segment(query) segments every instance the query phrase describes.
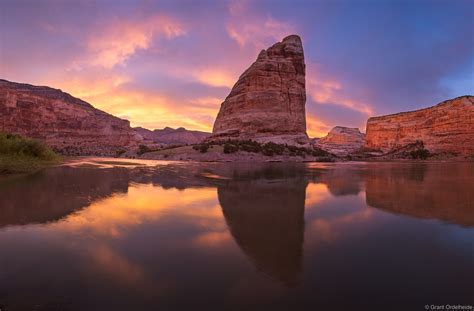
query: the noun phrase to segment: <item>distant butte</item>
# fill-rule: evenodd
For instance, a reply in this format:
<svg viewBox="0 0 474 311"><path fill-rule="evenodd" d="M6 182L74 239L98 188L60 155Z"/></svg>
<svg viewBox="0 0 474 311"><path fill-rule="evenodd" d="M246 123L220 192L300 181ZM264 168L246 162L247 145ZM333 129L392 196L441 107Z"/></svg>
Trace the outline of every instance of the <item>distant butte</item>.
<svg viewBox="0 0 474 311"><path fill-rule="evenodd" d="M307 140L305 109L306 96L305 89L305 66L302 39L296 35L290 35L267 49L261 51L256 60L240 77L221 106L214 124L212 140L245 139L251 138L260 140L299 139Z"/></svg>

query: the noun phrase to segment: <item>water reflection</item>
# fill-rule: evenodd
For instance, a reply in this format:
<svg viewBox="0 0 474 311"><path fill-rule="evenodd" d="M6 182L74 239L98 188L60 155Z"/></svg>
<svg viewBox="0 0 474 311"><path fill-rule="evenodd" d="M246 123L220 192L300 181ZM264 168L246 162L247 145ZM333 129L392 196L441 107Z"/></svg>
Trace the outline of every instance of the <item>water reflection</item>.
<svg viewBox="0 0 474 311"><path fill-rule="evenodd" d="M468 302L473 290L473 205L474 165L469 163L399 164L232 164L228 163L131 165L116 167L107 162L106 166L57 167L26 177L0 179L0 308L7 310L107 310L141 310L159 306L165 309L185 309L198 305L221 309L225 307L286 309L303 305L315 307L380 306L396 292L401 294L391 304L398 307L415 302L424 304L453 298L456 303ZM407 284L405 280L418 277Z"/></svg>
<svg viewBox="0 0 474 311"><path fill-rule="evenodd" d="M298 170L283 170L276 167L270 167L265 169L254 171L249 174L243 174L238 171L233 174L234 178L218 186L218 198L231 233L237 243L260 271L290 286L298 285L298 278L302 268L302 260L304 224L305 189L308 183L303 174L297 174Z"/></svg>

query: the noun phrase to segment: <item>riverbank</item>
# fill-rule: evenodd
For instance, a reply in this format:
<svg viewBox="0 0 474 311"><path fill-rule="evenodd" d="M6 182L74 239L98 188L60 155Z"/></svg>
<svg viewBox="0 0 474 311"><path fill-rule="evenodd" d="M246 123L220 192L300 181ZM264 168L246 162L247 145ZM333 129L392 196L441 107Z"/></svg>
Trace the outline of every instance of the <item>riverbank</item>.
<svg viewBox="0 0 474 311"><path fill-rule="evenodd" d="M0 133L0 175L13 174L24 174L34 172L46 167L57 164L61 162L61 157L55 153L52 149L40 142L17 135L4 133Z"/></svg>

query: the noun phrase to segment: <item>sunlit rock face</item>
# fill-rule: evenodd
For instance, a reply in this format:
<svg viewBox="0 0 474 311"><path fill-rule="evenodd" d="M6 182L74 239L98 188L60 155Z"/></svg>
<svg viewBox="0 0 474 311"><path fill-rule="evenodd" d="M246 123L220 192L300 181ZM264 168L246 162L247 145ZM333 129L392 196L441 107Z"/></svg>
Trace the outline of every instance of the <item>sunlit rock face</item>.
<svg viewBox="0 0 474 311"><path fill-rule="evenodd" d="M268 177L276 172L260 172L265 178L255 179L257 172L250 179L234 180L218 185L218 198L231 233L237 243L259 271L283 283L287 286L296 286L299 282L299 278L302 268L302 260L304 233L304 210L307 181L304 177L298 178L291 178L282 175L276 179Z"/></svg>
<svg viewBox="0 0 474 311"><path fill-rule="evenodd" d="M221 106L213 128L213 138L245 138L268 137L281 135L307 137L306 132L305 105L306 98L305 87L305 66L302 42L299 36L291 35L267 49L260 52L256 61L242 74Z"/></svg>
<svg viewBox="0 0 474 311"><path fill-rule="evenodd" d="M113 116L95 108L91 105L60 90L47 87L16 83L0 80L0 130L41 140L45 142L58 152L70 155L115 155L117 151L137 144L143 138L132 130L128 121Z"/></svg>
<svg viewBox="0 0 474 311"><path fill-rule="evenodd" d="M365 142L365 134L361 133L358 128L350 128L346 127L336 126L325 137L315 140L314 145L322 149L338 156L345 156L359 149L364 146Z"/></svg>
<svg viewBox="0 0 474 311"><path fill-rule="evenodd" d="M423 141L424 145L431 153L450 154L469 156L474 155L474 96L464 96L449 100L432 107L411 112L407 112L384 116L370 118L367 123L366 147L375 149L379 149L385 152L413 143L419 140Z"/></svg>

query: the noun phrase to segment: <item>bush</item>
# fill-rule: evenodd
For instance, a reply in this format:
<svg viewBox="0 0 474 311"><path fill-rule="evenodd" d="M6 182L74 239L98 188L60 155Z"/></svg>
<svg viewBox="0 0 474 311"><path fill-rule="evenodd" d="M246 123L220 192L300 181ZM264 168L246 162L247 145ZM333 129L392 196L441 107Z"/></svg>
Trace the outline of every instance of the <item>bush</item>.
<svg viewBox="0 0 474 311"><path fill-rule="evenodd" d="M224 146L224 153L227 154L234 153L238 151L238 146L235 145L230 143L225 143Z"/></svg>
<svg viewBox="0 0 474 311"><path fill-rule="evenodd" d="M415 150L410 152L410 155L412 159L420 159L424 160L428 158L430 155L429 151L427 149L421 148L417 150Z"/></svg>
<svg viewBox="0 0 474 311"><path fill-rule="evenodd" d="M284 145L278 144L271 142L267 142L269 143L265 143L262 147L262 153L265 155L269 156L273 156L274 154L278 155L282 155L285 149Z"/></svg>
<svg viewBox="0 0 474 311"><path fill-rule="evenodd" d="M246 140L244 141L240 141L239 144L240 149L247 152L257 153L261 151L262 149L261 145L258 142L250 140Z"/></svg>
<svg viewBox="0 0 474 311"><path fill-rule="evenodd" d="M147 146L145 145L139 145L139 149L137 153L140 155L144 154L145 153L153 151Z"/></svg>
<svg viewBox="0 0 474 311"><path fill-rule="evenodd" d="M53 160L58 156L50 148L41 142L32 139L24 138L18 135L2 133L0 133L0 154L6 155L10 155L23 156L37 158L43 160Z"/></svg>
<svg viewBox="0 0 474 311"><path fill-rule="evenodd" d="M201 144L199 148L199 150L201 153L205 153L207 152L209 148L209 144Z"/></svg>
<svg viewBox="0 0 474 311"><path fill-rule="evenodd" d="M54 152L54 151L41 142L32 139L24 138L18 135L2 133L0 131L0 173L28 173L57 162L59 158Z"/></svg>

